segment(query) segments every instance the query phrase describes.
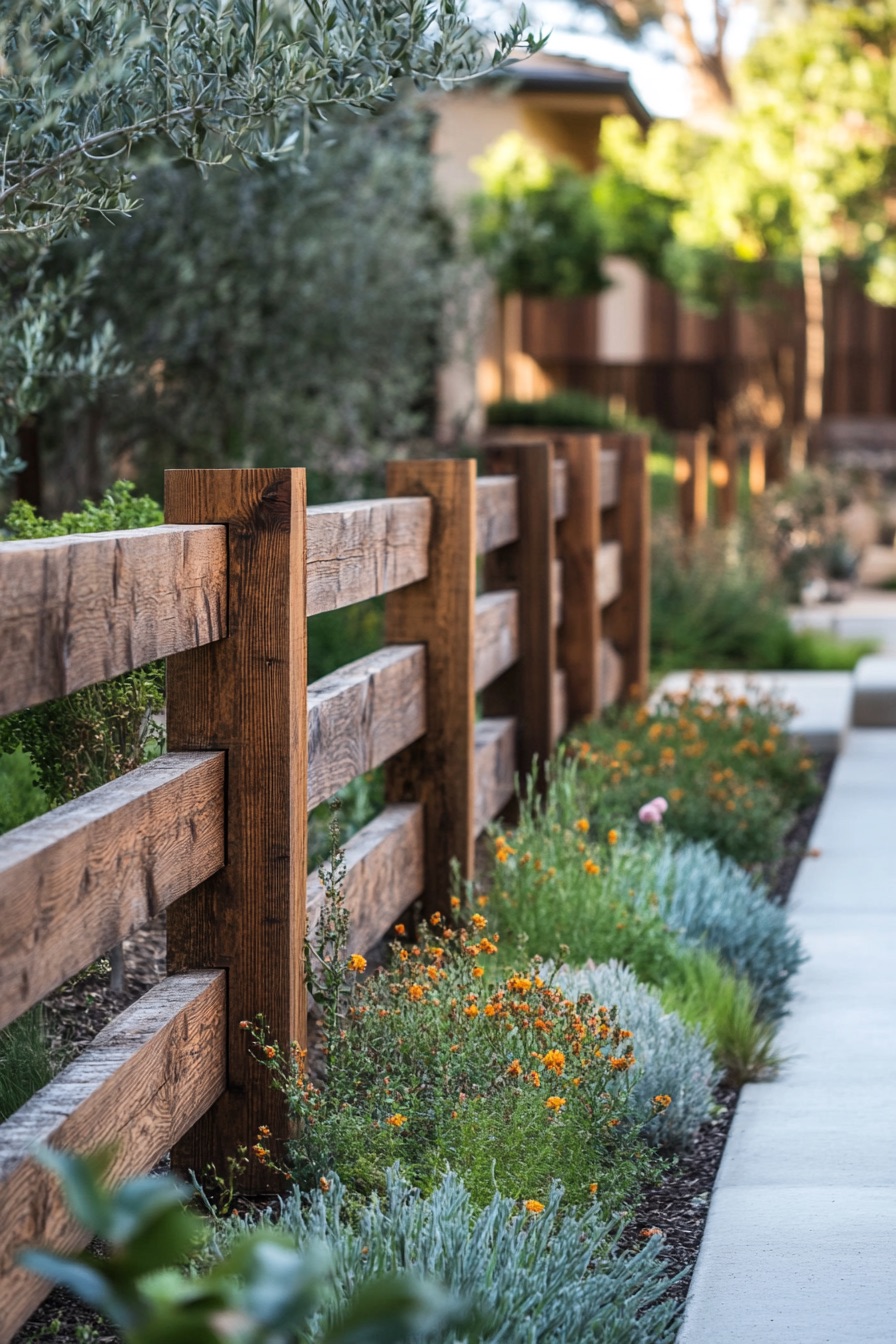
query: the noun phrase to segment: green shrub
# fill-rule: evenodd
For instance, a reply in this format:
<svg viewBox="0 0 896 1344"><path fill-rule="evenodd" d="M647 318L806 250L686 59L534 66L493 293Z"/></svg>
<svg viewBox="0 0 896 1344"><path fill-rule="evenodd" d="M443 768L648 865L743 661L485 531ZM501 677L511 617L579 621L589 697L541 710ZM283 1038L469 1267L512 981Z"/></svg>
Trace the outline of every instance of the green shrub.
<svg viewBox="0 0 896 1344"><path fill-rule="evenodd" d="M446 1326L460 1327L470 1313L433 1283L423 1280L415 1268L396 1275L367 1274L361 1286L341 1280L326 1249L318 1243L296 1250L287 1237L267 1227L229 1237L226 1251L220 1251L202 1276L182 1273L185 1263L197 1253L206 1235L201 1220L183 1207L190 1192L168 1177L144 1177L110 1190L102 1180L108 1158L101 1153L85 1158L47 1151L44 1159L62 1178L70 1209L80 1223L104 1243L104 1252L64 1256L45 1250L30 1250L22 1257L28 1269L67 1287L119 1329L126 1344L217 1344L225 1339L250 1344L278 1344L300 1340L308 1344L408 1344L443 1338Z"/></svg>
<svg viewBox="0 0 896 1344"><path fill-rule="evenodd" d="M658 991L640 982L631 969L615 961L600 965L589 964L579 968L564 966L557 972L557 983L570 998L590 993L595 1002L613 1004L632 1032L636 1063L630 1103L645 1120L644 1134L651 1142L675 1148L686 1148L696 1131L712 1114L713 1090L718 1076L712 1052L698 1023L688 1027L676 1013L667 1010ZM669 1097L669 1104L658 1110L657 1097Z"/></svg>
<svg viewBox="0 0 896 1344"><path fill-rule="evenodd" d="M687 691L663 694L650 707L629 705L599 721L584 725L572 748L579 751L581 781L587 814L604 829L633 823L642 804L661 794L671 804L663 819L665 827L692 840L709 840L722 853L742 863L762 862L775 856L799 809L817 795L819 787L812 760L786 732L793 709L757 690L736 698L721 686L711 687L695 679Z"/></svg>
<svg viewBox="0 0 896 1344"><path fill-rule="evenodd" d="M41 1006L37 1005L0 1031L0 1122L5 1121L37 1091L53 1078L55 1067L50 1049Z"/></svg>
<svg viewBox="0 0 896 1344"><path fill-rule="evenodd" d="M297 1120L297 1138L286 1147L289 1173L306 1189L334 1169L355 1193L384 1189L385 1172L395 1161L426 1192L447 1165L460 1172L474 1201L484 1207L496 1191L516 1199L544 1199L553 1179L562 1180L570 1204L588 1203L597 1187L606 1210L620 1209L656 1171L656 1159L646 1152L628 1102L627 1074L633 1062L630 1033L612 1008L571 1000L546 981L535 964L499 978L494 968L499 942L488 935L486 917L478 912L457 930L435 914L414 946L395 939L386 968L363 979L364 957L346 956L347 918L342 901L342 859L337 849L325 873L326 897L323 921L308 951L308 987L320 1009L327 1074L323 1088L309 1077L301 1051L296 1059L265 1040L262 1023L253 1031L260 1058L271 1068L275 1084L284 1090ZM253 1150L262 1162L280 1161L262 1132Z"/></svg>
<svg viewBox="0 0 896 1344"><path fill-rule="evenodd" d="M775 1021L781 1018L791 997L790 981L806 957L783 909L769 901L760 882L729 859L721 857L710 844L666 844L657 850L652 885L661 895L661 908L668 923L690 944L711 949L738 976L750 982L761 1017Z"/></svg>
<svg viewBox="0 0 896 1344"><path fill-rule="evenodd" d="M708 951L696 950L678 964L675 977L664 986L662 995L665 1006L686 1021L702 1029L711 1043L716 1060L725 1073L726 1081L735 1087L765 1077L777 1067L779 1059L774 1046L776 1028L774 1023L761 1016L755 996L748 981L735 975Z"/></svg>
<svg viewBox="0 0 896 1344"><path fill-rule="evenodd" d="M652 1238L634 1255L616 1251L616 1233L595 1206L581 1213L562 1212L564 1194L556 1184L543 1200L543 1212L527 1212L515 1201L496 1195L481 1210L457 1173L448 1172L429 1195L421 1193L396 1168L387 1173L384 1196L372 1199L350 1219L346 1191L337 1175L328 1178L329 1190L291 1196L281 1210L279 1224L301 1249L319 1241L331 1252L339 1296L348 1297L354 1287L382 1274L420 1273L445 1285L451 1294L470 1304L478 1329L450 1328L436 1335L437 1344L596 1344L672 1344L681 1307L664 1296L669 1285L661 1260L661 1238ZM225 1226L221 1232L225 1249L236 1232Z"/></svg>
<svg viewBox="0 0 896 1344"><path fill-rule="evenodd" d="M22 748L0 755L0 835L44 813L50 805L37 782L32 761Z"/></svg>
<svg viewBox="0 0 896 1344"><path fill-rule="evenodd" d="M782 668L817 671L853 671L860 658L876 652L880 647L880 642L873 639L843 639L827 631L819 629L804 629L797 631L791 629L789 642L781 664Z"/></svg>
<svg viewBox="0 0 896 1344"><path fill-rule="evenodd" d="M541 399L532 401L500 400L490 404L486 411L489 424L494 426L509 425L592 431L626 431L650 434L655 453L668 453L672 443L671 437L654 421L628 413L613 410L607 400L576 390L561 390Z"/></svg>

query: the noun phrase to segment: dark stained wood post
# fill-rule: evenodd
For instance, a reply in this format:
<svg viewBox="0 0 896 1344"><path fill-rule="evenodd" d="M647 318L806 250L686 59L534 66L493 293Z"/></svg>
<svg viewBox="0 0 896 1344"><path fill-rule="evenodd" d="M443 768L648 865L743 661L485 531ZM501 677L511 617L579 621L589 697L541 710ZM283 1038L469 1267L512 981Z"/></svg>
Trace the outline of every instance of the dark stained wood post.
<svg viewBox="0 0 896 1344"><path fill-rule="evenodd" d="M679 487L679 509L682 530L685 536L692 536L706 525L708 513L708 487L709 447L707 434L703 431L696 433L683 433L676 436L675 478Z"/></svg>
<svg viewBox="0 0 896 1344"><path fill-rule="evenodd" d="M475 820L474 736L475 728L474 658L476 578L476 463L471 459L388 463L386 492L391 496L429 496L433 503L428 578L388 594L386 601L386 642L426 644L426 731L423 737L390 761L386 770L388 800L394 803L420 801L424 809L424 912L448 911L451 860L457 859L462 877L472 879L474 866Z"/></svg>
<svg viewBox="0 0 896 1344"><path fill-rule="evenodd" d="M611 641L623 660L625 690L628 695L643 698L647 694L650 650L650 488L647 466L649 439L646 435L628 434L613 437L613 445L619 444L619 500L617 508L605 513L606 529L622 546L622 593L603 611L603 633Z"/></svg>
<svg viewBox="0 0 896 1344"><path fill-rule="evenodd" d="M303 961L307 851L306 799L307 789L305 557L305 471L300 469L184 470L166 472L166 520L171 523L216 523L228 526L228 637L168 659L168 750L220 749L226 752L226 864L222 870L172 907L168 917L168 972L218 967L227 970L228 1016L228 1089L174 1151L175 1166L200 1172L212 1160L221 1172L240 1144L253 1144L259 1124L268 1124L276 1138L287 1135L288 1121L284 1097L271 1088L268 1072L251 1058L241 1022L263 1013L270 1034L283 1051L304 1038L306 1019ZM253 1160L243 1183L253 1191L277 1188L268 1171Z"/></svg>
<svg viewBox="0 0 896 1344"><path fill-rule="evenodd" d="M539 762L538 777L540 786L544 781L544 765L553 753L555 673L557 665L557 640L554 613L553 571L556 547L553 503L554 449L548 441L527 441L516 443L495 443L487 446L487 470L492 474L515 474L518 481L519 541L486 554L484 583L487 591L516 587L519 593L519 660L483 692L484 713L489 716L517 716L517 767L521 781L526 780L536 756Z"/></svg>
<svg viewBox="0 0 896 1344"><path fill-rule="evenodd" d="M716 448L716 461L721 469L716 486L716 520L719 525L726 526L736 519L737 511L739 457L737 436L731 431L719 431Z"/></svg>
<svg viewBox="0 0 896 1344"><path fill-rule="evenodd" d="M565 674L568 717L570 723L598 716L601 710L600 676L601 609L598 594L598 565L601 537L600 508L600 438L595 435L562 435L554 441L555 454L567 464L567 512L557 528L557 555L562 561L562 621L558 631L557 650L558 664Z"/></svg>

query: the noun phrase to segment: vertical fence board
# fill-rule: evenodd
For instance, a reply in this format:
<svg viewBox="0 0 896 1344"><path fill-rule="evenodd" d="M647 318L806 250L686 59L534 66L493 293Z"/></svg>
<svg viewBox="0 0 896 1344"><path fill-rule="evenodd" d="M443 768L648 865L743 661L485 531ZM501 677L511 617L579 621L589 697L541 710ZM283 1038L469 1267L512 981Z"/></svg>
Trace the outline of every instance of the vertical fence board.
<svg viewBox="0 0 896 1344"><path fill-rule="evenodd" d="M765 435L757 434L751 438L749 446L749 485L750 493L754 495L760 495L764 493L766 486L767 468Z"/></svg>
<svg viewBox="0 0 896 1344"><path fill-rule="evenodd" d="M683 433L676 436L676 452L675 475L678 482L679 508L682 530L685 536L692 536L706 525L708 514L709 452L708 435L702 431L695 434Z"/></svg>
<svg viewBox="0 0 896 1344"><path fill-rule="evenodd" d="M518 477L519 540L512 545L487 554L485 566L486 589L515 587L519 590L520 660L485 691L483 698L484 712L490 716L517 715L517 766L523 779L537 756L539 783L544 781L544 764L553 751L554 697L557 644L554 616L553 578L555 554L555 530L552 501L554 451L551 442L531 441L516 443L500 442L487 447L487 468L493 474L513 473Z"/></svg>
<svg viewBox="0 0 896 1344"><path fill-rule="evenodd" d="M603 633L612 642L623 661L623 683L626 693L646 695L649 669L650 615L650 490L647 463L649 441L646 436L631 434L620 437L620 478L618 507L605 515L614 539L621 543L623 586L621 595L603 611Z"/></svg>
<svg viewBox="0 0 896 1344"><path fill-rule="evenodd" d="M424 908L427 914L447 909L451 859L457 859L464 878L472 877L474 861L474 724L475 716L474 661L476 579L476 465L471 459L417 462L391 462L386 470L388 495L428 495L433 503L428 578L389 594L386 601L386 638L389 643L425 643L427 651L426 694L426 734L387 765L387 793L390 803L421 801L424 808L425 858Z"/></svg>
<svg viewBox="0 0 896 1344"><path fill-rule="evenodd" d="M718 434L716 455L720 464L724 469L722 475L726 478L716 486L716 520L719 525L726 526L735 520L737 511L739 456L737 435L730 431L722 431Z"/></svg>
<svg viewBox="0 0 896 1344"><path fill-rule="evenodd" d="M227 752L227 860L224 868L173 907L169 915L169 971L222 967L228 972L228 1087L224 1095L175 1150L176 1166L200 1171L209 1160L219 1166L243 1144L252 1142L259 1124L268 1124L277 1136L286 1133L288 1121L282 1094L272 1091L266 1071L251 1059L239 1022L263 1012L270 1033L284 1049L303 1037L306 1017L302 968L306 869L306 773L305 472L296 468L255 470L173 471L166 473L166 513L169 522L225 523L228 532L229 622L227 639L168 659L168 737L171 750L220 749ZM272 1179L263 1167L252 1166L246 1179L250 1188L271 1188Z"/></svg>
<svg viewBox="0 0 896 1344"><path fill-rule="evenodd" d="M557 655L559 666L565 673L567 712L570 723L600 714L600 661L601 611L597 596L596 569L600 552L600 439L595 435L566 435L555 440L555 451L567 465L567 512L557 531L557 552L562 561L562 621L558 632Z"/></svg>

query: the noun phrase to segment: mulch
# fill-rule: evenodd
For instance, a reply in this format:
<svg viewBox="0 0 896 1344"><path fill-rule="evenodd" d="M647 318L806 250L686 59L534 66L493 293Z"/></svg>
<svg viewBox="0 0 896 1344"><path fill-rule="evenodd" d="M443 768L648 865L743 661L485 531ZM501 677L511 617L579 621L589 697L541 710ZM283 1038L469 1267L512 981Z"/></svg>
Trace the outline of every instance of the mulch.
<svg viewBox="0 0 896 1344"><path fill-rule="evenodd" d="M620 1241L624 1248L636 1248L650 1229L658 1229L663 1238L663 1257L670 1274L679 1276L666 1295L684 1301L704 1230L711 1194L738 1098L738 1090L721 1084L715 1093L716 1114L698 1133L689 1151L674 1158L660 1185L645 1192ZM109 1021L161 979L165 972L165 920L162 914L125 943L125 990L115 994L109 986L109 973L102 963L61 987L44 1003L53 1046L65 1060L74 1058ZM114 1344L120 1338L102 1319L61 1288L53 1290L14 1339L12 1344ZM823 799L822 795L801 812L786 838L782 857L762 871L772 900L785 905ZM834 756L818 759L818 771L824 790L829 782Z"/></svg>

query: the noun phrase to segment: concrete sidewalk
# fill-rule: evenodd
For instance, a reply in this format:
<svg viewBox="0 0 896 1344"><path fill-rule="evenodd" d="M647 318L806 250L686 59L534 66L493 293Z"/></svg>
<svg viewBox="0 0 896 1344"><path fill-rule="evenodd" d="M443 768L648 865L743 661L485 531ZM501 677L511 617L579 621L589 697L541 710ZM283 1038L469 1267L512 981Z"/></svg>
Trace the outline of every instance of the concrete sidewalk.
<svg viewBox="0 0 896 1344"><path fill-rule="evenodd" d="M778 1040L786 1062L777 1080L743 1088L712 1197L705 1235L691 1286L678 1344L892 1344L896 1337L896 730L852 729L836 768L810 843L822 853L803 862L791 898L791 912L810 958L799 974L797 999Z"/></svg>

